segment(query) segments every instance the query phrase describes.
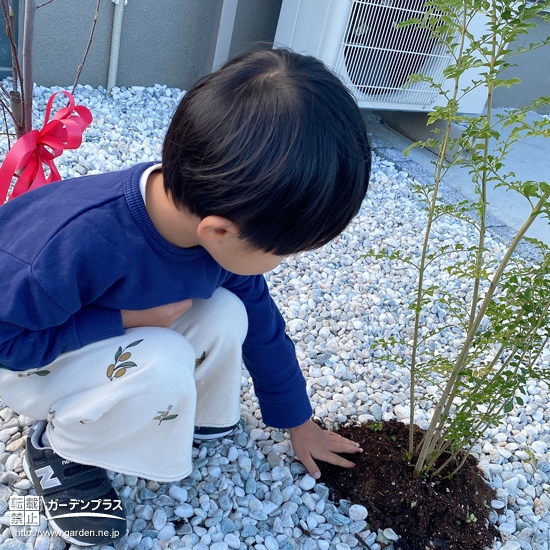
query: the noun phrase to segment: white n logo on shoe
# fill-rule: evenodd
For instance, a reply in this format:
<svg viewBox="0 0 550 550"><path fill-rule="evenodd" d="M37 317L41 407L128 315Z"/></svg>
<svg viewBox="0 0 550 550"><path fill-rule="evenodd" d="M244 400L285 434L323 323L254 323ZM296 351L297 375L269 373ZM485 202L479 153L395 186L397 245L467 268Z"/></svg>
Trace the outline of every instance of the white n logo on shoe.
<svg viewBox="0 0 550 550"><path fill-rule="evenodd" d="M61 485L60 480L56 477L52 477L54 476L54 472L51 466L47 466L35 470L35 474L40 480L41 487L44 489L48 489L57 486Z"/></svg>

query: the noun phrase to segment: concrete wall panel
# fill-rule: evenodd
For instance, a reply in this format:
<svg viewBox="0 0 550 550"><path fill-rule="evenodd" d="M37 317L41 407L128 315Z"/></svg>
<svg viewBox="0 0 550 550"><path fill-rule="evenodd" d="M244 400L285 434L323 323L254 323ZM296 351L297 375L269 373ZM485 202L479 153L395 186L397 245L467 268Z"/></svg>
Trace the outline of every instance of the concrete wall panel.
<svg viewBox="0 0 550 550"><path fill-rule="evenodd" d="M129 0L124 10L117 81L118 86L142 85L149 86L158 83L188 89L197 79L211 71L213 55L213 43L216 37L222 0ZM34 52L35 80L38 84L68 86L72 84L86 47L95 11L96 0L55 0L37 11L35 30L35 48ZM106 86L111 44L111 33L114 5L110 0L102 0L93 42L80 80L81 84L99 85Z"/></svg>
<svg viewBox="0 0 550 550"><path fill-rule="evenodd" d="M275 34L282 2L282 0L239 0L230 51L230 58L242 52L257 48L260 43L264 47L270 48L273 42Z"/></svg>
<svg viewBox="0 0 550 550"><path fill-rule="evenodd" d="M212 44L216 37L221 0L154 0L129 0L124 12L119 69L117 83L126 86L134 84L149 86L157 83L187 89L198 79L211 71L213 55Z"/></svg>
<svg viewBox="0 0 550 550"><path fill-rule="evenodd" d="M537 50L511 58L510 62L518 65L510 68L502 73L502 78L518 77L522 82L509 88L500 87L495 90L494 97L494 107L519 107L527 105L529 102L542 96L550 96L550 46L546 46ZM528 47L530 43L535 43L546 37L550 36L550 24L539 18L536 28L530 29L528 34L518 38L515 44L519 46ZM550 113L550 105L539 109L540 114Z"/></svg>
<svg viewBox="0 0 550 550"><path fill-rule="evenodd" d="M34 66L34 79L37 84L48 86L56 85L68 87L73 85L78 67L82 60L90 34L96 7L96 0L53 0L55 1L37 10L35 21ZM102 0L93 40L79 83L89 84L95 87L99 85L105 86L107 78L113 8L114 4L110 1ZM21 18L23 13L23 1L20 7ZM20 31L20 42L22 36Z"/></svg>

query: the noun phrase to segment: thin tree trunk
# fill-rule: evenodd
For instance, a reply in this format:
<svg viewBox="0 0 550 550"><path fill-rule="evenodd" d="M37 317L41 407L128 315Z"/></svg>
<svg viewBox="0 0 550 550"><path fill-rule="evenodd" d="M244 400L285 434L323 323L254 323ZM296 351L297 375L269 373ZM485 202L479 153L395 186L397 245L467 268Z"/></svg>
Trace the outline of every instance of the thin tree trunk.
<svg viewBox="0 0 550 550"><path fill-rule="evenodd" d="M33 74L33 49L34 29L36 8L36 0L25 0L24 21L24 29L22 51L23 69L22 67L23 77L22 90L23 112L23 135L32 129L32 110L33 88L34 83Z"/></svg>
<svg viewBox="0 0 550 550"><path fill-rule="evenodd" d="M18 59L17 46L15 38L13 0L0 0L1 5L6 24L6 34L9 40L12 60L13 82L13 90L8 92L2 87L10 106L3 102L3 106L8 112L13 121L17 139L22 135L23 122L22 113L21 94L19 90L21 79L21 73ZM9 140L9 129L6 123L5 128Z"/></svg>

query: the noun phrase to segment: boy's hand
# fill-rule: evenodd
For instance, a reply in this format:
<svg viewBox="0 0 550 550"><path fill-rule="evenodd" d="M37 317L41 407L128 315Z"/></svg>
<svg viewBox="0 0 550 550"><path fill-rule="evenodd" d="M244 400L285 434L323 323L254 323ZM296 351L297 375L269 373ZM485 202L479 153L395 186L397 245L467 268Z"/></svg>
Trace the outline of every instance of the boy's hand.
<svg viewBox="0 0 550 550"><path fill-rule="evenodd" d="M192 300L188 299L182 301L152 308L144 310L121 310L123 324L124 328L129 328L147 326L152 326L165 328L169 326L192 306Z"/></svg>
<svg viewBox="0 0 550 550"><path fill-rule="evenodd" d="M355 464L334 453L357 453L362 451L358 444L352 441L330 431L323 430L310 419L303 424L289 430L292 444L295 453L299 459L307 469L309 474L317 480L320 476L320 472L314 459L316 459L346 468L351 468Z"/></svg>

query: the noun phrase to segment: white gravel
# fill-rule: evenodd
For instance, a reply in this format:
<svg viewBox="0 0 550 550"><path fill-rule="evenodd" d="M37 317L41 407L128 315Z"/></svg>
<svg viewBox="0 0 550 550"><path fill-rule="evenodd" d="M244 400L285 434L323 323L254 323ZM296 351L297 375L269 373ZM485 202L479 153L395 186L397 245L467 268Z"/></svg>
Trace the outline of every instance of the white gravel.
<svg viewBox="0 0 550 550"><path fill-rule="evenodd" d="M317 417L329 425L350 420L408 418L408 372L379 362L370 347L377 337L398 335L408 324L408 295L414 284L413 275L405 270L393 271L386 262L359 258L365 250L399 247L414 253L418 248L426 218L411 190L409 174L397 170L392 162L375 159L371 189L362 211L340 238L322 249L290 258L268 276L269 286L288 323L289 333L295 342L300 363L308 379L308 390ZM110 474L127 508L131 535L116 547L140 550L184 548L221 550L254 548L258 550L347 550L351 548L393 549L398 536L390 529L370 532L366 508L350 502L330 503L327 488L307 475L302 465L294 460L287 434L262 425L256 397L247 374L243 373L242 406L243 425L232 438L205 443L195 450L195 466L191 476L177 484L162 484L116 473ZM498 428L489 429L474 451L497 494L490 517L501 534L490 550L548 550L550 518L550 430L549 387L544 383L529 383L523 406L515 408ZM114 89L112 96L102 89L79 86L76 101L89 107L95 117L79 150L65 152L58 163L63 178L124 168L141 161L158 160L163 135L182 91L157 85L151 88ZM36 529L46 529L45 517L29 538L19 537L14 527L9 528L8 496L34 493L21 467L24 438L32 419L19 416L0 402L0 550L60 550L68 546L62 539L36 533ZM435 231L442 242L473 244L469 227L457 221L441 221ZM428 327L444 326L446 312L435 302L423 320ZM45 103L54 89L36 88L36 126L41 127ZM419 403L414 422L425 428L431 416L433 403L427 399ZM439 354L453 345L452 335L444 330L432 345ZM454 285L457 293L466 292L457 280L447 278L444 285ZM488 245L498 257L504 247L491 239ZM431 275L435 280L444 280L440 265L435 265ZM548 349L541 359L547 368L550 357ZM0 143L0 150L6 151L5 141Z"/></svg>

